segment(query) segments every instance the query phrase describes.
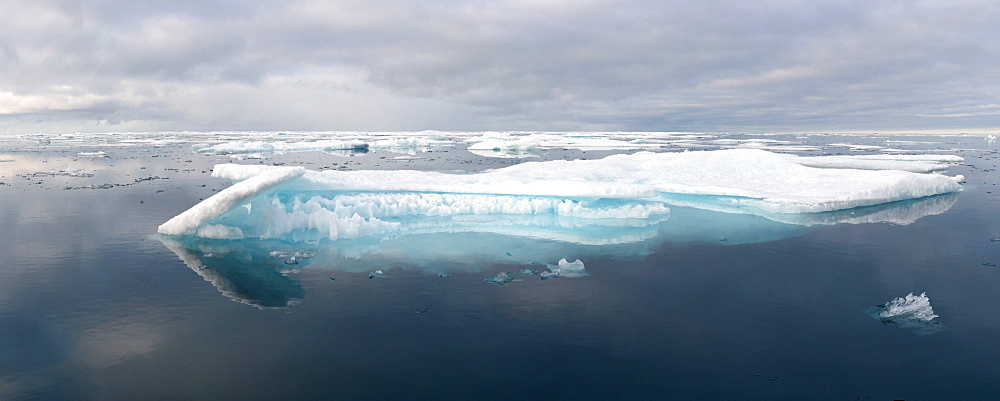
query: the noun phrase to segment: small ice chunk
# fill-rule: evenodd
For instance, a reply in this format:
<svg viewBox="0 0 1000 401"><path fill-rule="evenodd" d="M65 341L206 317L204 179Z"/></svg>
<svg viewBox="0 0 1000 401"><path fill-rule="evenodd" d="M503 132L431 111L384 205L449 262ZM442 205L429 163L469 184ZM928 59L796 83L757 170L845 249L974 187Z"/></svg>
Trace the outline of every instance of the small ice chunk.
<svg viewBox="0 0 1000 401"><path fill-rule="evenodd" d="M383 274L382 270L375 270L377 271L370 272L368 276L369 276L369 279L372 279L378 277L385 277L384 272Z"/></svg>
<svg viewBox="0 0 1000 401"><path fill-rule="evenodd" d="M559 273L552 271L545 271L540 273L541 279L543 280L551 278L558 277Z"/></svg>
<svg viewBox="0 0 1000 401"><path fill-rule="evenodd" d="M446 278L451 277L451 274L447 273L438 273L438 277Z"/></svg>
<svg viewBox="0 0 1000 401"><path fill-rule="evenodd" d="M558 265L547 264L547 267L550 273L547 278L543 272L543 279L557 276L571 278L590 276L585 270L585 266L583 262L578 259L573 262L569 262L564 258L558 262Z"/></svg>
<svg viewBox="0 0 1000 401"><path fill-rule="evenodd" d="M874 318L878 319L885 324L893 324L903 328L915 329L916 333L922 335L931 334L944 329L938 320L925 293L916 296L911 293L903 297L899 297L891 300L886 303L869 309L867 313Z"/></svg>
<svg viewBox="0 0 1000 401"><path fill-rule="evenodd" d="M491 283L498 285L505 285L510 282L514 281L514 275L509 272L499 272L496 276L489 278L483 280L484 282Z"/></svg>
<svg viewBox="0 0 1000 401"><path fill-rule="evenodd" d="M522 275L534 275L539 273L538 270L534 269L530 269L524 268L526 269L521 269L519 273Z"/></svg>

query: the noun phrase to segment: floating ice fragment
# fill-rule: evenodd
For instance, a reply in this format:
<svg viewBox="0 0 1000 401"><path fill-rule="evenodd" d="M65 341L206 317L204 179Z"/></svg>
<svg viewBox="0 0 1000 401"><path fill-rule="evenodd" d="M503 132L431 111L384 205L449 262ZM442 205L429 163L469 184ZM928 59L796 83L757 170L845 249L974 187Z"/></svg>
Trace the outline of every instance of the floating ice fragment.
<svg viewBox="0 0 1000 401"><path fill-rule="evenodd" d="M372 279L378 277L385 277L384 272L383 274L382 270L375 270L377 271L370 272L368 276L369 276L369 279Z"/></svg>
<svg viewBox="0 0 1000 401"><path fill-rule="evenodd" d="M509 272L499 272L496 276L489 278L483 280L484 282L491 283L502 286L507 284L515 280L513 274Z"/></svg>
<svg viewBox="0 0 1000 401"><path fill-rule="evenodd" d="M552 271L544 271L540 273L541 279L543 280L551 278L557 277L560 275L556 272Z"/></svg>
<svg viewBox="0 0 1000 401"><path fill-rule="evenodd" d="M944 329L940 322L935 319L939 316L934 313L925 292L916 296L912 292L904 297L899 297L891 300L886 303L869 309L867 313L874 318L878 319L885 324L893 324L903 328L914 329L916 334L922 335L931 334Z"/></svg>
<svg viewBox="0 0 1000 401"><path fill-rule="evenodd" d="M530 269L524 268L526 269L521 269L519 273L522 275L533 275L538 274L538 270L534 269Z"/></svg>
<svg viewBox="0 0 1000 401"><path fill-rule="evenodd" d="M438 277L446 278L451 277L451 274L447 273L438 273Z"/></svg>
<svg viewBox="0 0 1000 401"><path fill-rule="evenodd" d="M547 264L547 267L550 273L549 277L545 277L543 272L543 279L556 276L562 277L573 278L584 277L589 275L585 270L585 266L583 262L578 259L573 262L569 262L564 258L558 262L558 265Z"/></svg>

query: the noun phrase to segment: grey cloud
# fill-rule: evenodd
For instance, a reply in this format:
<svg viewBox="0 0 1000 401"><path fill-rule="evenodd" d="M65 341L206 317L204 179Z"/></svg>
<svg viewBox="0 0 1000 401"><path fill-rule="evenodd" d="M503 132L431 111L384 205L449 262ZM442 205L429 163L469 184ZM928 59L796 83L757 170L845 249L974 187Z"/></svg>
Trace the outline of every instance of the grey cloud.
<svg viewBox="0 0 1000 401"><path fill-rule="evenodd" d="M284 125L289 129L370 129L414 103L441 120L397 119L388 129L444 128L497 129L801 130L959 128L997 128L997 71L1000 6L987 2L886 1L852 2L593 1L417 2L369 1L200 1L159 2L111 0L94 2L21 2L0 6L0 91L20 95L20 104L42 104L68 90L102 100L71 103L48 113L50 118L117 115L178 125ZM372 111L370 124L336 114L351 95L384 100L385 106ZM223 104L266 104L271 97L301 103L300 113L285 105L263 122L259 114L244 114ZM218 121L207 111L190 109L196 97L207 95L219 104ZM74 113L57 111L79 103ZM331 102L323 113L315 102Z"/></svg>

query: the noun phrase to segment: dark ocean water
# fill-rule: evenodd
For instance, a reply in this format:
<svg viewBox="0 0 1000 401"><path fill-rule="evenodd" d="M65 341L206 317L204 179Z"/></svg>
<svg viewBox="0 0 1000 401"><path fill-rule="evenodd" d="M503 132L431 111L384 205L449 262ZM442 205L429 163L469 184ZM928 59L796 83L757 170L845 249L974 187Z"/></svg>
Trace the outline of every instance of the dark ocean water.
<svg viewBox="0 0 1000 401"><path fill-rule="evenodd" d="M905 223L786 224L751 215L733 215L675 206L649 239L616 245L583 244L482 233L432 233L372 242L359 241L308 245L261 241L208 241L185 243L156 236L156 226L230 184L210 176L212 164L229 162L225 156L193 154L189 145L110 147L6 144L0 150L0 236L0 399L105 400L159 399L518 400L657 399L700 400L1000 400L1000 231L1000 198L997 145L977 136L919 137L768 136L819 146L819 154L861 154L874 151L828 145L844 143L960 155L967 159L945 173L966 175L963 193L895 204L851 213L908 216ZM393 154L376 151L341 157L312 151L243 162L353 168L484 169L526 159L486 159L455 148L420 154L421 159L392 160ZM869 309L909 294L925 294L937 316L932 326L916 327L871 317ZM562 258L584 261L588 277L543 279L520 269L540 269ZM540 159L600 157L610 152L548 151ZM69 166L95 172L91 177L36 175ZM482 281L501 272L512 272L518 280L499 286ZM295 251L315 253L288 264ZM105 157L79 156L99 148Z"/></svg>

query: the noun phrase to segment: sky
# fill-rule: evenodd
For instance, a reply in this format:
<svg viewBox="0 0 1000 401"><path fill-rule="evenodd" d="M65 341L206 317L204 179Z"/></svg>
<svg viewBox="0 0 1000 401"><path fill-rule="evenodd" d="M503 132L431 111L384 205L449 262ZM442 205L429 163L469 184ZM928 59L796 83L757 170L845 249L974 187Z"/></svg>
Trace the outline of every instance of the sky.
<svg viewBox="0 0 1000 401"><path fill-rule="evenodd" d="M683 1L527 0L456 1L452 0L381 1L247 0L5 0L0 3L0 133L261 130L318 131L333 130L386 131L426 130L792 132L999 132L1000 122L1000 1L838 0Z"/></svg>

